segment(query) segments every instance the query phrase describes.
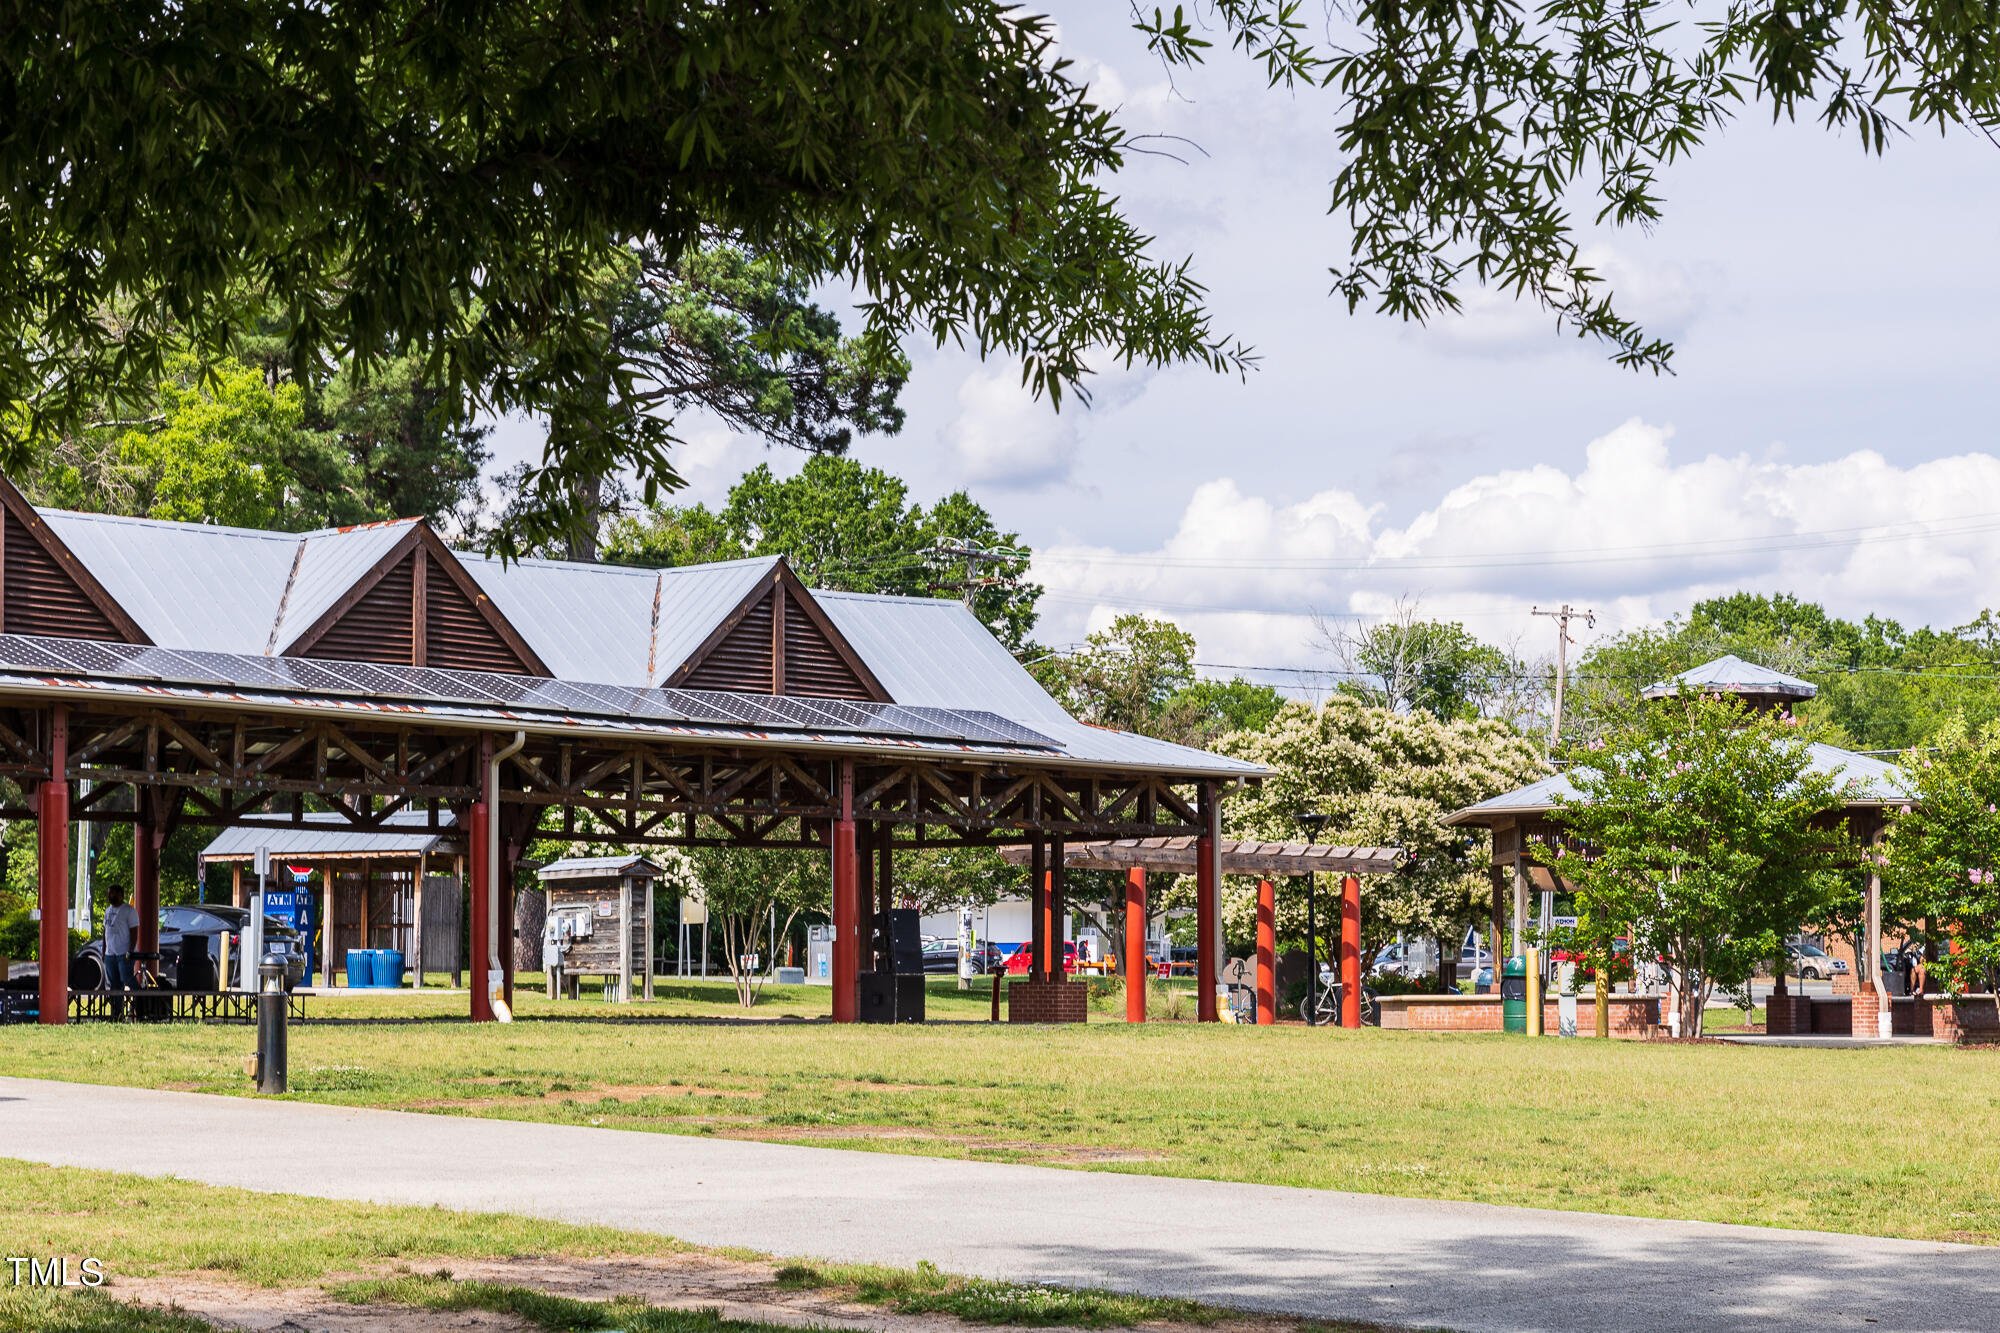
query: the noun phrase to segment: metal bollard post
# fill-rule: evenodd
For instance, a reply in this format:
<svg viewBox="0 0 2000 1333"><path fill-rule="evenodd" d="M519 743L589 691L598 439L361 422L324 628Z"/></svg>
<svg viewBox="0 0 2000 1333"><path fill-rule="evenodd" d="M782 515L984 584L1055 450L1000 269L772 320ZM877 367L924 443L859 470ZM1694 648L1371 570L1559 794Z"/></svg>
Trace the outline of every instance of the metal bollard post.
<svg viewBox="0 0 2000 1333"><path fill-rule="evenodd" d="M257 1091L265 1095L283 1095L287 1090L288 1064L288 997L284 991L285 959L280 955L266 955L259 966L260 988L256 999L258 1034Z"/></svg>

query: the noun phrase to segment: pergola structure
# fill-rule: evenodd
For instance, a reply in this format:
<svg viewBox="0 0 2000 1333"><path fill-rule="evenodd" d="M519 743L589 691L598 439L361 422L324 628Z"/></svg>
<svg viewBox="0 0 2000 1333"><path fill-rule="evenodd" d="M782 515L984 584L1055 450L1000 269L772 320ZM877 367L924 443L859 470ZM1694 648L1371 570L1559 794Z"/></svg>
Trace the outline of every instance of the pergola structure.
<svg viewBox="0 0 2000 1333"><path fill-rule="evenodd" d="M1561 892L1565 883L1552 867L1558 848L1571 857L1590 853L1561 823L1560 804L1579 795L1568 775L1560 773L1447 815L1443 822L1450 826L1486 828L1491 833L1492 930L1495 943L1503 938L1503 920L1510 915L1505 905L1511 893L1511 928L1515 955L1523 953L1531 895ZM1880 841L1886 827L1885 808L1911 799L1898 768L1878 758L1814 742L1809 746L1812 771L1838 775L1848 786L1840 815L1857 841ZM1730 656L1711 661L1646 689L1642 696L1656 700L1674 697L1682 690L1738 696L1753 710L1784 710L1817 694L1815 684ZM1888 1036L1889 1007L1882 977L1879 942L1882 934L1880 873L1871 865L1866 886L1862 956L1857 957L1857 993L1851 1011L1854 1035ZM1791 1021L1780 972L1780 991L1767 1007L1773 1033Z"/></svg>
<svg viewBox="0 0 2000 1333"><path fill-rule="evenodd" d="M1258 875L1256 1010L1259 1025L1276 1022L1275 878L1325 873L1342 876L1341 974L1344 1000L1342 1026L1359 1027L1359 875L1397 873L1409 863L1403 849L1199 838L1182 835L1138 837L1078 843L1056 841L1046 854L1039 844L1003 848L1004 860L1030 867L1033 975L1048 982L1060 979L1061 924L1066 912L1062 872L1067 869L1123 871L1126 876L1123 972L1129 980L1145 973L1145 930L1149 873L1196 874L1198 889L1197 947L1200 960L1218 957L1222 950L1219 880L1222 874ZM1216 987L1212 969L1200 964L1196 1013L1205 1020L1216 1017ZM1126 985L1127 1022L1144 1022L1147 1014L1144 985Z"/></svg>
<svg viewBox="0 0 2000 1333"><path fill-rule="evenodd" d="M39 821L42 1022L62 1022L68 1009L66 915L69 822L76 820L135 824L134 893L144 951L156 946L159 848L178 826L297 828L322 811L364 830L416 811L428 829L454 815L471 860L471 1013L476 1020L508 1017L512 983L512 867L531 838L628 844L819 848L831 856L835 1020L857 1018L859 974L888 952L873 889L888 895L894 849L1179 834L1213 840L1225 791L1264 776L1253 764L1075 722L1043 691L981 623L956 601L808 591L779 557L661 570L489 559L452 552L420 519L296 535L38 510L0 479L0 774L28 796L0 816Z"/></svg>

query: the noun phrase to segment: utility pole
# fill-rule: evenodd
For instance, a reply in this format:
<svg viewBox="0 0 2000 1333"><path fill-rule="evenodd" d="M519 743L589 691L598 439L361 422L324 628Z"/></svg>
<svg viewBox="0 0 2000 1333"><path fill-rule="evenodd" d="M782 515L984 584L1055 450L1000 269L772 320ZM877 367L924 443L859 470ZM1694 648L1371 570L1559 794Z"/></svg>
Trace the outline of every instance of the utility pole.
<svg viewBox="0 0 2000 1333"><path fill-rule="evenodd" d="M1531 609L1531 615L1551 617L1557 623L1557 660L1556 683L1549 742L1552 754L1559 742L1566 684L1566 650L1574 641L1568 632L1571 619L1582 619L1587 627L1594 628L1594 612L1588 609L1580 611L1565 603L1555 610Z"/></svg>
<svg viewBox="0 0 2000 1333"><path fill-rule="evenodd" d="M978 588L999 583L1001 579L994 576L981 576L978 571L980 566L988 564L1002 565L1027 559L1027 552L1004 547L987 547L969 538L947 538L940 541L927 553L946 562L964 561L964 580L959 582L942 582L936 585L940 590L955 590L961 592L963 604L968 611L974 611L974 597Z"/></svg>

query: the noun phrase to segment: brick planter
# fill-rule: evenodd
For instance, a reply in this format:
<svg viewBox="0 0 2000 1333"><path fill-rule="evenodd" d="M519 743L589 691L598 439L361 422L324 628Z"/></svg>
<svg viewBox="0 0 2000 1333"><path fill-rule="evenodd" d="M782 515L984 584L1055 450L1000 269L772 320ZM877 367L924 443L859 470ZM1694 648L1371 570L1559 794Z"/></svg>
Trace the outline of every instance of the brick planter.
<svg viewBox="0 0 2000 1333"><path fill-rule="evenodd" d="M1497 995L1455 995L1415 994L1377 997L1384 1029L1435 1031L1497 1032L1503 1029L1502 999ZM1611 995L1609 1002L1612 1037L1641 1039L1659 1023L1659 999L1655 996ZM1594 995L1578 996L1577 1019L1579 1036L1594 1034ZM1552 997L1544 1002L1544 1031L1553 1036L1559 1029L1559 1003Z"/></svg>
<svg viewBox="0 0 2000 1333"><path fill-rule="evenodd" d="M1861 1038L1875 1038L1879 1036L1878 1016L1883 1010L1888 998L1877 985L1871 982L1857 988L1851 1003L1849 1034Z"/></svg>
<svg viewBox="0 0 2000 1333"><path fill-rule="evenodd" d="M1766 1032L1770 1035L1794 1035L1811 1032L1811 1003L1808 997L1787 994L1775 995L1768 996L1765 1003L1766 1017Z"/></svg>
<svg viewBox="0 0 2000 1333"><path fill-rule="evenodd" d="M1044 981L1010 978L1005 991L1009 1022L1046 1024L1057 1023L1086 1023L1088 1010L1088 989L1086 984L1064 980Z"/></svg>

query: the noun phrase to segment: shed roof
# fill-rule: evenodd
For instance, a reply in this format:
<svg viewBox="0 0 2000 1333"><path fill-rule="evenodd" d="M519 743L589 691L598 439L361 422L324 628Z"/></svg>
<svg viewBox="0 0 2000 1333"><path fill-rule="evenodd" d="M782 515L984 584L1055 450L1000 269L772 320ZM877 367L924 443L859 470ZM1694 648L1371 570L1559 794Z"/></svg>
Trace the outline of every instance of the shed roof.
<svg viewBox="0 0 2000 1333"><path fill-rule="evenodd" d="M1348 875L1396 873L1409 862L1402 848L1227 840L1218 841L1222 873L1250 873L1291 876L1317 872ZM1063 844L1065 867L1110 870L1138 868L1159 872L1192 872L1197 868L1196 837L1186 835ZM1001 856L1013 865L1029 865L1032 853L1028 845L1002 847Z"/></svg>
<svg viewBox="0 0 2000 1333"><path fill-rule="evenodd" d="M1811 744L1808 771L1855 783L1845 804L1847 808L1875 808L1912 798L1901 768L1878 758L1815 742ZM1454 812L1441 821L1447 825L1490 826L1497 821L1546 814L1564 800L1579 800L1570 769Z"/></svg>
<svg viewBox="0 0 2000 1333"><path fill-rule="evenodd" d="M1725 693L1757 698L1781 700L1803 700L1815 697L1818 687L1810 682L1742 659L1731 653L1647 687L1641 694L1648 699L1670 697L1684 687L1703 693Z"/></svg>
<svg viewBox="0 0 2000 1333"><path fill-rule="evenodd" d="M613 856L563 858L547 864L537 871L538 879L549 880L640 877L656 878L665 872L644 855Z"/></svg>
<svg viewBox="0 0 2000 1333"><path fill-rule="evenodd" d="M305 858L416 857L436 849L440 843L456 832L455 821L448 811L440 812L441 830L428 828L428 811L404 811L387 817L382 828L358 829L338 813L308 813L303 825L238 826L224 829L199 854L209 860L252 860L259 847L268 847L272 856Z"/></svg>

